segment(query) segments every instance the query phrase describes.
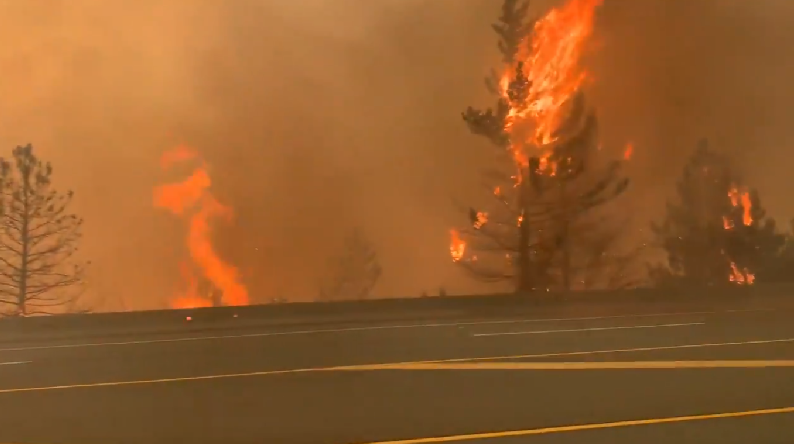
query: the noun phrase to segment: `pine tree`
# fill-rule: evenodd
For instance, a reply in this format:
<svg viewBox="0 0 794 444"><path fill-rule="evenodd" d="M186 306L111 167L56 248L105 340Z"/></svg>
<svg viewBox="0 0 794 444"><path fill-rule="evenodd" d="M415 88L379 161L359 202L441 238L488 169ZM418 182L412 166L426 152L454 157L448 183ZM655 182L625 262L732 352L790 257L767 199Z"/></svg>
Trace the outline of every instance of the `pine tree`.
<svg viewBox="0 0 794 444"><path fill-rule="evenodd" d="M49 163L44 163L35 156L32 145L14 148L12 162L0 158L0 218L0 303L8 308L6 314L22 316L37 314L48 314L69 309L79 295L79 287L82 283L86 264L73 261L81 236L82 219L68 211L73 196L73 192L60 193L53 189L51 182L52 168Z"/></svg>
<svg viewBox="0 0 794 444"><path fill-rule="evenodd" d="M701 140L689 160L677 185L677 202L668 202L665 218L661 224L651 224L659 246L663 248L667 256L667 265L651 267L651 277L656 285L702 285L751 284L768 276L771 280L777 258L785 242L785 236L777 232L774 220L767 218L756 190L747 188L727 157L711 148L706 140Z"/></svg>
<svg viewBox="0 0 794 444"><path fill-rule="evenodd" d="M345 239L343 253L332 260L329 281L321 285L319 300L353 300L369 298L382 273L376 249L361 231L356 229Z"/></svg>
<svg viewBox="0 0 794 444"><path fill-rule="evenodd" d="M585 223L592 225L594 212L626 190L629 181L621 176L621 161L609 162L606 166L600 165L596 155L598 151L598 124L595 113L587 106L582 93L573 94L564 105L565 116L550 132L548 141L525 142L525 129L511 127L511 117L524 111L536 100L525 64L516 58L523 45L529 45L533 24L527 22L528 3L514 0L504 0L500 21L492 26L499 38L498 46L509 73L500 95L499 80L495 74L485 81L489 89L499 95L496 106L482 111L469 107L462 115L471 132L488 140L498 150L499 158L495 167L485 171L483 176L486 187L492 190L495 204L484 209L468 208L471 227L461 230L453 230L451 252L454 260L475 278L489 282L511 281L516 292L556 289L571 290L576 276L582 273L585 262L576 258L585 254L588 234L579 229Z"/></svg>
<svg viewBox="0 0 794 444"><path fill-rule="evenodd" d="M790 283L794 282L794 220L789 221L789 231L783 235L784 239L778 255L774 259L764 273L763 282L786 283Z"/></svg>

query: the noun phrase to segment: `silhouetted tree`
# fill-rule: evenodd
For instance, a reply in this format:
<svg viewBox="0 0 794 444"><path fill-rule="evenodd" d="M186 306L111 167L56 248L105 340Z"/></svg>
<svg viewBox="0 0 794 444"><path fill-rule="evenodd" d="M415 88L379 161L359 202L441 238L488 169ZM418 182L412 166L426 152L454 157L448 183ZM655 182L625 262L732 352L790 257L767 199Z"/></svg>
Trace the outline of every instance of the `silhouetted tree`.
<svg viewBox="0 0 794 444"><path fill-rule="evenodd" d="M764 275L763 282L790 283L794 282L794 220L789 222L789 231L783 235L784 241L779 253L772 264L768 269Z"/></svg>
<svg viewBox="0 0 794 444"><path fill-rule="evenodd" d="M751 284L757 280L763 281L767 277L771 278L782 247L785 242L785 236L777 232L774 220L767 218L757 191L745 187L740 176L725 155L711 149L706 140L701 140L689 160L677 185L677 201L667 203L666 216L662 223L651 225L657 244L666 252L667 264L651 267L650 277L656 285L724 285L728 283Z"/></svg>
<svg viewBox="0 0 794 444"><path fill-rule="evenodd" d="M79 295L86 264L74 260L81 234L82 219L68 211L73 195L71 191L60 193L53 189L51 182L52 168L50 164L41 162L33 152L33 147L29 144L14 149L11 161L0 159L0 255L0 303L6 307L5 314L24 316L35 314L49 314L74 309L76 299Z"/></svg>
<svg viewBox="0 0 794 444"><path fill-rule="evenodd" d="M566 116L553 133L553 141L537 147L520 135L514 137L507 129L510 116L523 111L536 99L523 62L515 59L522 45L529 45L533 24L527 20L528 3L515 0L504 0L501 17L493 27L499 39L498 46L507 70L511 73L502 93L495 73L485 82L489 89L499 96L496 106L482 111L469 107L462 115L472 133L485 138L498 149L499 157L495 166L483 172L483 183L495 200L495 204L484 208L468 208L471 227L453 233L453 255L453 259L475 278L488 282L510 281L517 292L556 289L572 289L576 280L581 280L587 263L576 256L589 256L588 246L599 231L583 231L583 225L592 226L599 209L626 190L629 181L621 176L621 161L599 163L595 156L598 150L598 123L594 112L588 108L581 93L573 95L565 106ZM454 246L466 243L465 249Z"/></svg>
<svg viewBox="0 0 794 444"><path fill-rule="evenodd" d="M615 209L615 212L626 211L617 217L610 215L599 218L593 218L577 223L577 251L575 268L578 272L577 282L583 289L621 289L632 288L644 285L647 281L646 263L643 259L650 247L637 236L627 236L632 221L628 214L628 210Z"/></svg>
<svg viewBox="0 0 794 444"><path fill-rule="evenodd" d="M321 285L319 299L325 300L365 299L371 296L371 292L380 278L382 271L378 258L377 252L373 246L360 230L356 229L345 239L343 253L332 260L330 278L327 283Z"/></svg>

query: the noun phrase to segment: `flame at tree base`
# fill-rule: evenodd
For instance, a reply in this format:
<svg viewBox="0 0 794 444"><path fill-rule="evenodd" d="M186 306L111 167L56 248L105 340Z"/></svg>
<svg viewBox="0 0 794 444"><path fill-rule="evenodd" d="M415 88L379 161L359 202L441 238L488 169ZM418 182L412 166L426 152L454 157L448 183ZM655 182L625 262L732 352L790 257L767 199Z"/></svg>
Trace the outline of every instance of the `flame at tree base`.
<svg viewBox="0 0 794 444"><path fill-rule="evenodd" d="M170 304L171 308L178 309L198 308L205 307L211 307L214 305L212 299L207 297L200 295L198 288L198 281L190 268L190 266L186 261L179 264L183 281L185 282L187 287L183 293L178 294L171 300Z"/></svg>
<svg viewBox="0 0 794 444"><path fill-rule="evenodd" d="M740 285L750 285L754 283L755 279L754 274L750 272L747 268L740 270L734 262L730 262L731 270L731 274L729 277L729 281Z"/></svg>

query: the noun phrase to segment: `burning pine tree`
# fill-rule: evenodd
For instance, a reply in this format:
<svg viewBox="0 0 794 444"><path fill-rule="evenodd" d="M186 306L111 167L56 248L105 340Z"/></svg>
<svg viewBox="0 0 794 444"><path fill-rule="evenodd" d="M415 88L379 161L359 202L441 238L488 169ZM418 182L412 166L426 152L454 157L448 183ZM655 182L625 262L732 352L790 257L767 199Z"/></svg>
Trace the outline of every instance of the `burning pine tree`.
<svg viewBox="0 0 794 444"><path fill-rule="evenodd" d="M678 202L668 203L666 217L663 223L651 225L658 243L666 253L669 267L652 267L651 276L656 285L718 285L730 283L745 285L753 284L757 278L763 280L776 261L778 254L785 242L785 236L777 233L774 220L767 218L757 191L746 187L724 156L712 150L706 141L701 141L697 149L690 159L677 186Z"/></svg>
<svg viewBox="0 0 794 444"><path fill-rule="evenodd" d="M472 133L487 138L502 154L502 164L484 174L497 204L487 210L469 209L471 227L461 230L452 230L451 258L478 279L489 281L512 281L517 292L556 289L571 290L576 274L582 271L576 256L587 256L586 246L605 234L601 227L594 227L593 211L625 191L629 181L620 177L621 160L599 165L596 154L599 150L596 115L586 105L581 89L587 77L579 62L593 28L594 12L601 0L571 0L560 9L553 9L535 23L527 23L528 4L513 0L504 0L501 18L493 27L497 34L504 65L501 75L494 74L488 82L489 88L498 98L496 108L482 111L469 108L462 115Z"/></svg>

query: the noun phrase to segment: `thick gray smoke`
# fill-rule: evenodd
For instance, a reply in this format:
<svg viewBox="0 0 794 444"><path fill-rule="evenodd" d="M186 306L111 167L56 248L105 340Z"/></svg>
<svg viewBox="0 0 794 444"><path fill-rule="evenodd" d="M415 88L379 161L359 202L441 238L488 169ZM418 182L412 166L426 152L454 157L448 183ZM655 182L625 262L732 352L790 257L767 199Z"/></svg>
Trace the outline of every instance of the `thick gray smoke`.
<svg viewBox="0 0 794 444"><path fill-rule="evenodd" d="M311 299L327 258L350 228L360 225L380 248L385 275L376 292L382 296L410 296L445 285L453 292L474 290L449 263L447 229L461 220L450 202L475 190L478 164L488 157L487 147L467 133L458 113L467 105L490 106L481 78L499 61L489 24L498 13L498 0L239 0L224 2L188 0L1 0L0 33L5 43L0 50L0 145L6 150L30 141L54 165L57 184L75 189L80 212L86 219L85 254L93 260L93 294L105 296L108 308L161 306L178 284L178 259L185 254L182 244L183 222L151 207L151 188L166 179L158 169L158 154L182 141L198 149L210 163L216 196L236 209L237 219L231 226L218 225L220 252L240 268L256 300L282 295L294 299ZM790 217L794 209L787 202L788 145L794 142L789 125L794 63L785 56L794 36L790 21L794 5L784 0L605 0L597 26L597 49L589 61L596 79L590 95L599 109L606 143L620 145L631 139L637 147L631 168L636 180L630 199L660 208L685 157L698 138L706 135L738 157L776 217ZM537 1L534 12L541 13L552 1Z"/></svg>

